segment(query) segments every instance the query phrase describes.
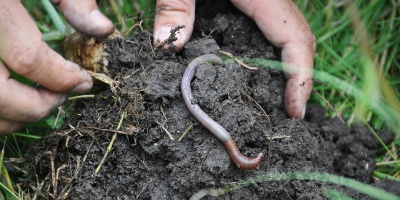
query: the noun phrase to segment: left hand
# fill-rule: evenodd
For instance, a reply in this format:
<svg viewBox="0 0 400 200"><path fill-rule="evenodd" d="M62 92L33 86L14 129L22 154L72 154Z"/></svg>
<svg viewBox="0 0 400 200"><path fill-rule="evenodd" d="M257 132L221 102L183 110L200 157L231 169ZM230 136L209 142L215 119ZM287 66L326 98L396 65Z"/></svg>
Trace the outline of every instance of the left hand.
<svg viewBox="0 0 400 200"><path fill-rule="evenodd" d="M0 134L13 132L28 122L34 122L44 118L51 113L53 109L62 104L68 99L68 92L75 92L80 93L87 92L92 86L92 79L90 75L78 65L72 62L66 60L60 55L49 47L42 39L42 35L33 21L19 0L5 0L0 2L0 85ZM52 2L57 4L68 21L76 28L82 32L95 36L106 36L114 31L114 27L111 21L101 14L97 7L95 0L53 0ZM37 83L41 87L30 87L11 78L9 69Z"/></svg>

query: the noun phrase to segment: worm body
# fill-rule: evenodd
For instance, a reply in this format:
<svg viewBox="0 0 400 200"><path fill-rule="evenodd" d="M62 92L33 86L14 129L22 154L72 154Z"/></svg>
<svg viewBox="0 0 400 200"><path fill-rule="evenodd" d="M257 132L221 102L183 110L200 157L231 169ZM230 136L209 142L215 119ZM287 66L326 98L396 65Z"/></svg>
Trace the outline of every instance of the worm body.
<svg viewBox="0 0 400 200"><path fill-rule="evenodd" d="M242 169L247 170L255 169L260 163L262 158L262 153L258 154L255 158L250 158L242 154L238 148L235 142L228 132L220 125L212 119L200 108L198 104L194 103L194 97L192 93L190 85L193 78L197 70L197 66L203 63L208 62L216 64L223 64L223 62L218 56L211 54L206 54L196 58L191 62L190 62L188 67L185 71L181 83L181 91L186 105L191 114L204 126L211 132L223 143L229 154L232 160L238 167Z"/></svg>

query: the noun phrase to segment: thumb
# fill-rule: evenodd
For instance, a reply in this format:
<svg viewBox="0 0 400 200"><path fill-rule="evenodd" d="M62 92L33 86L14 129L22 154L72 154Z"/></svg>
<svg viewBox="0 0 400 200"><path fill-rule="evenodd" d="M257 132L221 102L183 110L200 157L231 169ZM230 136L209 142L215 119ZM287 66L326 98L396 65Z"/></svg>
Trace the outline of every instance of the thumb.
<svg viewBox="0 0 400 200"><path fill-rule="evenodd" d="M193 30L193 26L195 17L195 0L184 0L180 1L172 0L158 0L156 6L156 13L154 27L154 41L155 45L159 44L165 40L171 35L170 31L176 27L182 25L185 27L181 29L176 33L177 40L172 44L177 45L178 49L182 48L185 43L189 40Z"/></svg>
<svg viewBox="0 0 400 200"><path fill-rule="evenodd" d="M83 0L85 1L77 0L52 0L52 3L58 6L66 19L71 25L80 31L88 35L102 37L110 35L114 30L114 26L110 20L100 12L98 8L95 0Z"/></svg>

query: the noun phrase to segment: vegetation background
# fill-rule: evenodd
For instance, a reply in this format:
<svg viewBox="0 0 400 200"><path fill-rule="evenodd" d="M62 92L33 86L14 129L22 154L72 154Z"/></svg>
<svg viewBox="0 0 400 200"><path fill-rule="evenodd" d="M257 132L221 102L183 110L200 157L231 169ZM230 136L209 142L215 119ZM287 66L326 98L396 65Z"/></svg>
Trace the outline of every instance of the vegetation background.
<svg viewBox="0 0 400 200"><path fill-rule="evenodd" d="M309 103L322 105L329 111L326 117L339 117L350 126L355 122L361 122L367 125L373 133L380 129L390 129L395 135L395 140L389 145L382 144L382 154L376 158L377 166L374 174L377 179L388 178L400 181L400 163L398 158L400 154L400 105L399 100L400 78L400 0L390 0L329 0L325 1L297 0L296 2L305 15L316 38L318 48L315 56L314 89ZM62 125L63 119L70 114L69 110L74 104L69 101L65 106L54 111L52 115L46 119L36 123L29 124L24 128L10 135L0 137L0 144L2 148L0 155L0 199L14 199L33 198L35 194L29 194L19 188L18 183L29 175L23 170L24 162L24 155L27 149L31 145L45 133L55 129ZM130 34L135 24L139 24L146 29L151 30L154 19L156 0L102 0L97 2L101 10L110 17L122 33ZM61 51L62 41L73 30L52 5L49 0L21 0L43 34L43 38L54 50ZM27 84L33 83L13 73L15 78ZM270 61L257 60L258 65L271 65ZM381 141L379 137L375 134L377 140Z"/></svg>

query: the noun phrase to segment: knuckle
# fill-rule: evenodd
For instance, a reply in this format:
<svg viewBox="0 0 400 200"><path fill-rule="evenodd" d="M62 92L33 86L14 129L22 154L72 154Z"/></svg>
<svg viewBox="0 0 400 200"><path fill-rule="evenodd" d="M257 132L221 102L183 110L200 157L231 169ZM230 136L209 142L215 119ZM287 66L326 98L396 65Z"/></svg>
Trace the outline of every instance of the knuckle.
<svg viewBox="0 0 400 200"><path fill-rule="evenodd" d="M37 44L31 43L31 44L27 46L22 49L16 51L13 56L15 59L11 65L14 70L19 74L24 75L32 73L36 71L40 65L39 64L41 54L43 46L42 42Z"/></svg>
<svg viewBox="0 0 400 200"><path fill-rule="evenodd" d="M50 115L53 109L54 108L43 108L45 109L40 109L33 111L30 113L26 113L25 116L24 116L27 121L32 122L36 122L41 120L45 118Z"/></svg>
<svg viewBox="0 0 400 200"><path fill-rule="evenodd" d="M315 53L317 49L317 45L316 38L314 34L312 34L312 44L313 52Z"/></svg>
<svg viewBox="0 0 400 200"><path fill-rule="evenodd" d="M158 2L157 0L156 10L157 14L161 14L162 15L166 13L173 12L182 12L187 13L191 12L193 6L194 9L193 1L181 0L177 0L173 1L169 0L159 0Z"/></svg>
<svg viewBox="0 0 400 200"><path fill-rule="evenodd" d="M0 120L0 135L4 135L9 134L16 131L22 127L22 124L13 122L3 122L5 121L1 122Z"/></svg>
<svg viewBox="0 0 400 200"><path fill-rule="evenodd" d="M29 118L30 118L30 121L35 122L43 119L50 115L52 112L57 106L55 102L51 102L47 101L49 102L43 105L45 106L37 106L37 108L33 111L32 112Z"/></svg>
<svg viewBox="0 0 400 200"><path fill-rule="evenodd" d="M37 113L36 114L35 119L34 117L34 121L38 121L43 119L50 115L53 109L51 108L47 108L49 109L45 109Z"/></svg>
<svg viewBox="0 0 400 200"><path fill-rule="evenodd" d="M308 46L312 47L314 53L316 50L316 38L315 36L310 29L311 28L307 25L309 24L302 24L298 29L301 34L301 38L300 36L301 41L307 45Z"/></svg>

